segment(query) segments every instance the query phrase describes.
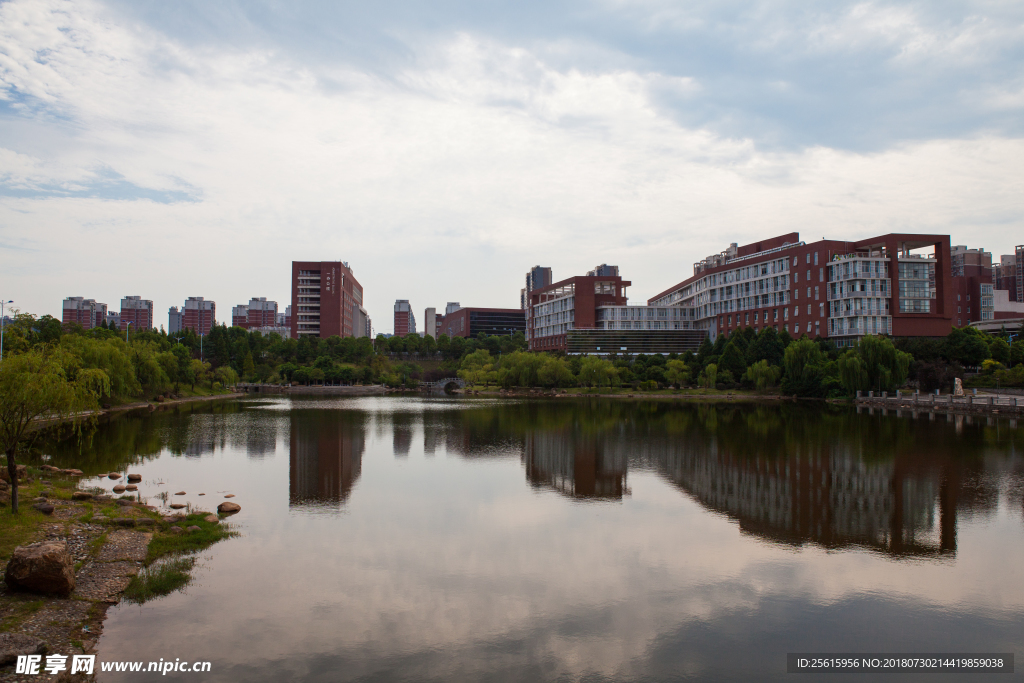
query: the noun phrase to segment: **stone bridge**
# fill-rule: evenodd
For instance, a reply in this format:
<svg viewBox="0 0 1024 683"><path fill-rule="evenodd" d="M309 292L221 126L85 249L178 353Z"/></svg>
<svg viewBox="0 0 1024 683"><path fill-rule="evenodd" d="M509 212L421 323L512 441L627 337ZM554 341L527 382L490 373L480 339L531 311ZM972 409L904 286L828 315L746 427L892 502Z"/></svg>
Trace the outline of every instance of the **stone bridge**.
<svg viewBox="0 0 1024 683"><path fill-rule="evenodd" d="M466 387L466 382L460 378L454 377L450 377L430 382L424 382L419 385L421 389L427 392L437 392L452 393L456 387L462 389Z"/></svg>

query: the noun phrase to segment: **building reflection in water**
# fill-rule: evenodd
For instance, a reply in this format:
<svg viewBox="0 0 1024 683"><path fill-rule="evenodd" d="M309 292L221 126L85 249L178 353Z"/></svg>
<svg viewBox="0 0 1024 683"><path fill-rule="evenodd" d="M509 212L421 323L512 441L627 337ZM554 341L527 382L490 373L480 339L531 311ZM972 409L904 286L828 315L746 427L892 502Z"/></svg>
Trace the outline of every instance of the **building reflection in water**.
<svg viewBox="0 0 1024 683"><path fill-rule="evenodd" d="M827 548L867 547L896 556L937 557L957 552L957 515L991 515L998 508L1000 472L1024 470L1019 452L982 434L980 424L972 432L960 426L856 415L853 411L840 410L809 416L785 409L665 407L639 409L626 403L616 407L551 406L542 420L525 413L521 422L522 459L527 481L535 487L548 487L572 498L618 500L629 494L627 472L630 466L653 470L703 506L733 518L745 534L795 546L811 543ZM449 444L460 435L449 432Z"/></svg>
<svg viewBox="0 0 1024 683"><path fill-rule="evenodd" d="M362 457L365 446L365 415L352 411L315 411L292 411L290 428L289 505L295 509L339 510L348 498L360 474Z"/></svg>
<svg viewBox="0 0 1024 683"><path fill-rule="evenodd" d="M531 432L526 438L523 459L527 479L533 487L547 486L573 498L588 499L620 499L629 492L626 487L627 455L625 451L609 448L606 439L575 438L571 432L559 430Z"/></svg>

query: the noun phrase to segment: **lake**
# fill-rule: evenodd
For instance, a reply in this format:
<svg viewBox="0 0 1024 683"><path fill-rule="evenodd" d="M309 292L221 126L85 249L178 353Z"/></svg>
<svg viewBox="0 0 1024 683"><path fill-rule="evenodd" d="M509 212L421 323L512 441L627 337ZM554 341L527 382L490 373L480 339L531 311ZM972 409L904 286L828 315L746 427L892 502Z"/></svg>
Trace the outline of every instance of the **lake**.
<svg viewBox="0 0 1024 683"><path fill-rule="evenodd" d="M207 660L210 674L99 674L99 680L310 681L567 681L784 680L787 652L1014 652L1024 641L1024 434L1006 419L858 413L853 407L807 403L696 403L582 399L478 399L373 397L353 399L280 398L222 402L117 418L99 427L87 442L46 447L54 462L93 474L115 470L142 474L139 495L156 506L179 501L210 511L230 493L243 510L230 520L241 534L206 550L188 588L142 605L112 607L97 648L102 660ZM833 675L798 675L796 680L869 680ZM920 680L915 674L889 674L884 680ZM90 479L82 483L111 489L114 481ZM938 674L928 680L962 680L962 676Z"/></svg>

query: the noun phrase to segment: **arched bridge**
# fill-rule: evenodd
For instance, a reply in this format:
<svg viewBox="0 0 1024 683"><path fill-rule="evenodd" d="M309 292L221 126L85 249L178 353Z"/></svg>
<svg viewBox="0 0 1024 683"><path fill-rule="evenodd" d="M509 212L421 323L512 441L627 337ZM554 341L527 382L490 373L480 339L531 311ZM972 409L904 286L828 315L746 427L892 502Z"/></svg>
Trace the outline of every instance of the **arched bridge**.
<svg viewBox="0 0 1024 683"><path fill-rule="evenodd" d="M451 393L456 387L460 389L465 388L466 382L460 378L454 377L450 377L430 382L425 382L420 384L420 388L428 392L438 392Z"/></svg>

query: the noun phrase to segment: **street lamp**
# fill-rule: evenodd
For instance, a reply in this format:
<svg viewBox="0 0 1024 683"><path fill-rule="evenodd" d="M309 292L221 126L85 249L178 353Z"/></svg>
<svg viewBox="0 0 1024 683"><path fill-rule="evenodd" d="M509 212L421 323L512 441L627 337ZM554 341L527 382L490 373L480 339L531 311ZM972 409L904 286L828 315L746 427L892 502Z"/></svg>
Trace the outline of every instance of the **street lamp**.
<svg viewBox="0 0 1024 683"><path fill-rule="evenodd" d="M4 309L7 304L13 303L13 301L11 300L4 301L0 299L0 361L2 361L3 355L3 328L5 316Z"/></svg>
<svg viewBox="0 0 1024 683"><path fill-rule="evenodd" d="M129 340L130 326L131 325L133 321L127 321L126 324L126 344L127 344Z"/></svg>

